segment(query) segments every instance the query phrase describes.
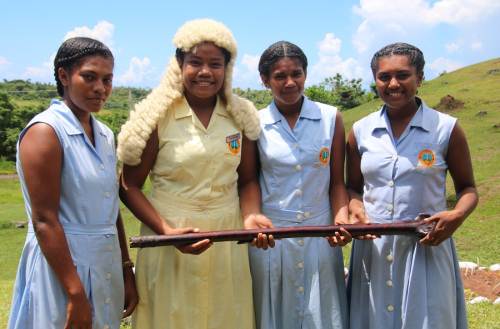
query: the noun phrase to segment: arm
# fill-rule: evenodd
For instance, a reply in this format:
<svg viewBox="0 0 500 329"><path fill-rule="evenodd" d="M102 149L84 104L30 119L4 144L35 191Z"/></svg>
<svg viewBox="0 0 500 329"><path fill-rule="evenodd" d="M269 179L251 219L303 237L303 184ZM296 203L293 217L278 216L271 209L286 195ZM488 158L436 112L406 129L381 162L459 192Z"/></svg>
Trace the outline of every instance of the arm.
<svg viewBox="0 0 500 329"><path fill-rule="evenodd" d="M122 218L119 212L116 225L117 227L118 236L121 252L122 257L123 273L124 280L125 298L123 317L127 317L132 314L133 311L137 305L138 301L138 295L136 286L135 281L135 276L133 270L132 271L133 264L130 260L130 258L126 241L126 236Z"/></svg>
<svg viewBox="0 0 500 329"><path fill-rule="evenodd" d="M348 140L346 145L347 161L347 185L349 196L349 210L351 214L351 221L354 223L367 223L368 220L365 214L362 198L363 185L364 183L363 176L361 170L361 160L353 130L351 130L348 136Z"/></svg>
<svg viewBox="0 0 500 329"><path fill-rule="evenodd" d="M55 131L49 125L38 123L29 128L20 143L20 156L26 184L31 203L32 213L32 220L36 236L41 249L49 265L50 265L68 297L67 314L65 328L77 327L82 328L91 328L92 322L91 306L83 286L73 262L63 228L60 224L58 217L63 153Z"/></svg>
<svg viewBox="0 0 500 329"><path fill-rule="evenodd" d="M238 188L240 200L240 206L245 229L264 228L273 228L272 222L268 218L261 214L261 193L258 178L258 155L256 142L243 137L241 162L238 168ZM260 233L257 238L251 243L257 247L267 249L268 246L274 247L274 240L272 235L268 236Z"/></svg>
<svg viewBox="0 0 500 329"><path fill-rule="evenodd" d="M340 111L337 111L335 122L335 130L330 152L330 179L329 196L335 225L344 224L348 224L348 196L344 180L345 143L345 133L344 126ZM335 236L332 236L327 238L331 246L342 246L351 241L351 236L347 231L343 230L341 235L338 231Z"/></svg>
<svg viewBox="0 0 500 329"><path fill-rule="evenodd" d="M478 196L474 181L473 172L470 154L465 134L457 122L451 134L446 159L449 171L453 180L458 200L454 209L440 212L427 219L428 222L437 222L434 229L419 242L426 245L438 245L445 240L449 238L475 208L478 202Z"/></svg>
<svg viewBox="0 0 500 329"><path fill-rule="evenodd" d="M143 185L156 160L159 148L159 142L156 128L152 133L143 151L140 164L135 166L124 165L120 180L120 199L131 211L139 220L145 224L157 234L161 235L176 234L181 234L191 232L197 232L199 229L191 228L171 228L156 210L142 192ZM204 240L194 244L185 246L179 246L178 249L185 253L200 254L212 245L209 240Z"/></svg>

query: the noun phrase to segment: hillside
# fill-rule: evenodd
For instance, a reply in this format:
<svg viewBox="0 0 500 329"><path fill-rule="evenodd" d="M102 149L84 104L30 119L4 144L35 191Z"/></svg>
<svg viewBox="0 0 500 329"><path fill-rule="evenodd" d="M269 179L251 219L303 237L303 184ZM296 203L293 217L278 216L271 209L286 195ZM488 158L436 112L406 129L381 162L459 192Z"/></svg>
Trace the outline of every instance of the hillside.
<svg viewBox="0 0 500 329"><path fill-rule="evenodd" d="M480 197L480 202L478 207L455 234L460 259L473 261L485 265L499 262L498 253L500 246L500 101L500 57L445 74L437 78L429 81L425 81L419 90L419 94L429 106L437 108L444 96L451 95L457 101L463 102L463 107L444 111L457 118L459 123L465 130L471 152L476 182ZM378 109L382 103L378 100L374 100L356 108L343 112L346 131L350 130L353 123L365 115ZM450 178L447 187L450 202L454 201L454 192L452 183Z"/></svg>

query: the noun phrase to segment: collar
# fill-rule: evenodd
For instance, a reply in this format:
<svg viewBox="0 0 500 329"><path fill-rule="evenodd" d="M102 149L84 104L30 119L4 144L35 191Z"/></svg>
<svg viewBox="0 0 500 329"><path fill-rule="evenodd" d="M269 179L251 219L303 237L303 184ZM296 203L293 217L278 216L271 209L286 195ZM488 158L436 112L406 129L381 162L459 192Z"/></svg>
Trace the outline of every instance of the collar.
<svg viewBox="0 0 500 329"><path fill-rule="evenodd" d="M186 97L182 97L179 106L175 108L175 119L179 119L191 116L193 116L193 112L187 101ZM229 117L229 114L225 106L223 106L223 102L218 95L217 98L216 104L214 108L214 113L221 116L225 117Z"/></svg>
<svg viewBox="0 0 500 329"><path fill-rule="evenodd" d="M417 97L417 103L420 103L419 107L417 111L409 123L410 127L414 127L422 129L428 132L431 128L431 124L429 116L429 107L421 99ZM389 120L387 116L387 109L385 105L381 109L378 116L377 116L373 126L372 132L377 129L384 129L388 130L388 126Z"/></svg>
<svg viewBox="0 0 500 329"><path fill-rule="evenodd" d="M51 102L51 106L55 104L55 111L63 117L65 124L63 125L65 132L69 135L73 135L84 134L83 127L78 119L67 105L62 101L54 98ZM94 136L100 135L106 137L106 134L102 130L100 126L92 115L90 115L90 119L94 132Z"/></svg>
<svg viewBox="0 0 500 329"><path fill-rule="evenodd" d="M310 100L306 96L302 96L304 97L300 112L299 119L301 118L313 120L321 120L321 111L319 107L318 107L316 103ZM280 121L284 118L274 101L269 105L269 111L263 113L260 119L263 124L274 124Z"/></svg>

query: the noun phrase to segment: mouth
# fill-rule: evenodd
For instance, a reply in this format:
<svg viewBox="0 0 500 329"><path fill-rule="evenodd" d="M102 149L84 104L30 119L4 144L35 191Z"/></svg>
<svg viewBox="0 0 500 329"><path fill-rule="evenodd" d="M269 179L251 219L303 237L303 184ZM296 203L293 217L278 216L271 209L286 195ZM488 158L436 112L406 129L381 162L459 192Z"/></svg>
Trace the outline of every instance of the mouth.
<svg viewBox="0 0 500 329"><path fill-rule="evenodd" d="M212 86L215 83L212 81L201 81L197 80L199 81L193 81L193 83L199 86L204 87Z"/></svg>
<svg viewBox="0 0 500 329"><path fill-rule="evenodd" d="M393 91L391 92L386 92L385 94L393 98L397 98L402 97L404 93L400 91L395 92Z"/></svg>

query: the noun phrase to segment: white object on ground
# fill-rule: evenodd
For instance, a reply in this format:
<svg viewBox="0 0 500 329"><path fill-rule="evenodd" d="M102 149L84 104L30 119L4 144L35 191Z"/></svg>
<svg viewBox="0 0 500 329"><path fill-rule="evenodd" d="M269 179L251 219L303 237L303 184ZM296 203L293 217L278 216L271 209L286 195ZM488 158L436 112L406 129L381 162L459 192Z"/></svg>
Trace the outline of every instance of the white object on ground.
<svg viewBox="0 0 500 329"><path fill-rule="evenodd" d="M498 305L500 305L500 297L496 298L496 299L493 303L493 304Z"/></svg>
<svg viewBox="0 0 500 329"><path fill-rule="evenodd" d="M498 264L494 264L489 267L489 270L492 271L500 271L500 264L496 263Z"/></svg>
<svg viewBox="0 0 500 329"><path fill-rule="evenodd" d="M489 299L483 296L480 296L476 297L469 301L469 304L475 304L489 302Z"/></svg>
<svg viewBox="0 0 500 329"><path fill-rule="evenodd" d="M478 265L476 263L472 262L462 261L464 262L459 262L459 268L461 269L470 270L474 270L478 268Z"/></svg>

